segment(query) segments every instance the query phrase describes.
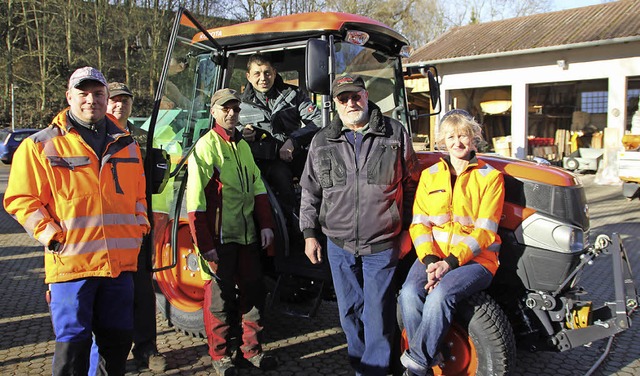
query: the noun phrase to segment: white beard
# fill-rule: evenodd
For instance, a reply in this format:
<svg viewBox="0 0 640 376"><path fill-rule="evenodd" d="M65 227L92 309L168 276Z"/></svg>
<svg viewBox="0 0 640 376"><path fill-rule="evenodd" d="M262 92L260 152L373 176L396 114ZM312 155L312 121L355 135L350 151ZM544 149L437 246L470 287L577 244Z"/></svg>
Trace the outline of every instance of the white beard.
<svg viewBox="0 0 640 376"><path fill-rule="evenodd" d="M345 125L364 125L369 120L367 119L368 113L368 106L365 106L361 111L353 112L349 112L345 113L341 119Z"/></svg>

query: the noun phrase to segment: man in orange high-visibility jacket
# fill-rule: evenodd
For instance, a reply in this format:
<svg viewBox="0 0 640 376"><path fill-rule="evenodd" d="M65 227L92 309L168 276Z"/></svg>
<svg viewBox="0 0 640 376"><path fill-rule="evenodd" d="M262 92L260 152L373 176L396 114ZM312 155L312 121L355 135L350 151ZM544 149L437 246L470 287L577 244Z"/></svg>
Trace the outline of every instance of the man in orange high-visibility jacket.
<svg viewBox="0 0 640 376"><path fill-rule="evenodd" d="M50 308L56 340L53 364L53 375L88 374L91 341L94 334L102 364L100 369L110 375L124 375L127 356L131 347L133 324L133 285L132 272L136 271L138 254L143 236L150 230L146 213L145 180L140 149L130 135L115 124L115 119L106 115L108 90L104 75L94 68L84 66L71 75L66 96L69 107L58 114L49 127L26 139L17 150L4 198L5 209L24 227L27 232L45 246L45 283L49 284Z"/></svg>

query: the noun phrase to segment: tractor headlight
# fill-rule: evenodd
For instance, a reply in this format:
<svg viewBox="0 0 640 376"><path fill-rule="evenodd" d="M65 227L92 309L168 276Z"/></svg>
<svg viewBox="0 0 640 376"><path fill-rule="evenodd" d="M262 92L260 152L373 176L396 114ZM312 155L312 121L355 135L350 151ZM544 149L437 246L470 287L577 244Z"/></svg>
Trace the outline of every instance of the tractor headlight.
<svg viewBox="0 0 640 376"><path fill-rule="evenodd" d="M563 225L564 226L557 226L553 231L552 237L560 249L565 250L572 253L581 251L585 248L584 233L582 230L575 227Z"/></svg>
<svg viewBox="0 0 640 376"><path fill-rule="evenodd" d="M569 253L579 252L585 249L588 245L588 234L580 228L575 226L564 223L552 218L535 213L523 221L519 231L516 231L516 236L519 242L526 245L558 252Z"/></svg>

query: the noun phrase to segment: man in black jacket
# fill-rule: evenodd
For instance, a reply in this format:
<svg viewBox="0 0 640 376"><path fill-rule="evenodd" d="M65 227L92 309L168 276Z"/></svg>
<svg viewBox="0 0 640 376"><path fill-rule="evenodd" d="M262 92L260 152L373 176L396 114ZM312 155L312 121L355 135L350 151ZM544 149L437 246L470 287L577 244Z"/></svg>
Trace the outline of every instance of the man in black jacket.
<svg viewBox="0 0 640 376"><path fill-rule="evenodd" d="M284 213L293 213L295 206L295 194L293 188L293 176L299 176L306 159L306 149L315 134L322 124L321 112L302 90L295 86L286 84L277 72L269 58L265 55L258 53L248 59L246 76L249 83L242 96L240 121L243 138L250 144L256 162L270 186L277 192ZM286 215L289 225L293 227L292 218Z"/></svg>
<svg viewBox="0 0 640 376"><path fill-rule="evenodd" d="M321 231L327 238L327 254L332 274L342 327L347 339L349 360L357 375L387 375L395 327L395 289L393 279L399 256L399 236L403 228L408 229L412 212L404 209L411 206L413 189L419 175L419 165L408 133L399 122L383 115L380 109L370 100L363 80L360 76L344 75L335 79L332 86L334 101L338 114L329 125L318 132L311 143L304 171L301 178L302 198L300 213L300 228L305 238L305 253L313 264L322 263L322 248L318 239Z"/></svg>

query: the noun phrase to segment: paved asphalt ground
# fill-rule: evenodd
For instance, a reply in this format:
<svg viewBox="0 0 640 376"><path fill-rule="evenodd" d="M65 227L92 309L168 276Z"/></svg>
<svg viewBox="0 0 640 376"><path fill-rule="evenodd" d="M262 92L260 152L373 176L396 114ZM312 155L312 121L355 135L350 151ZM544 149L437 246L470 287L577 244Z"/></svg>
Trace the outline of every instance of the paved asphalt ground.
<svg viewBox="0 0 640 376"><path fill-rule="evenodd" d="M45 292L42 247L34 240L27 236L21 227L0 208L0 375L50 375L54 343L51 323L44 296ZM265 373L255 369L242 369L240 375L352 375L347 359L345 340L337 318L337 308L334 302L323 301L315 318L295 318L280 314L274 310L267 312L266 323L265 347L280 358L280 366L277 370ZM594 175L586 175L581 177L585 185L590 206L592 234L617 232L622 235L636 278L636 286L640 286L640 201L629 202L620 196L620 186L599 186L594 183ZM562 353L531 353L519 350L515 375L585 375L602 353L607 341L601 340L589 345ZM167 356L168 364L167 375L208 375L212 373L205 340L184 335L173 330L162 317L158 316L158 343L160 351ZM632 328L616 337L609 355L593 375L640 375L640 321L635 313ZM585 271L581 283L589 293L596 306L613 299L613 288L610 276L610 256L602 256ZM127 367L127 375L152 375L149 370L137 368L131 357ZM3 197L9 172L8 166L1 165L0 170L0 198Z"/></svg>

